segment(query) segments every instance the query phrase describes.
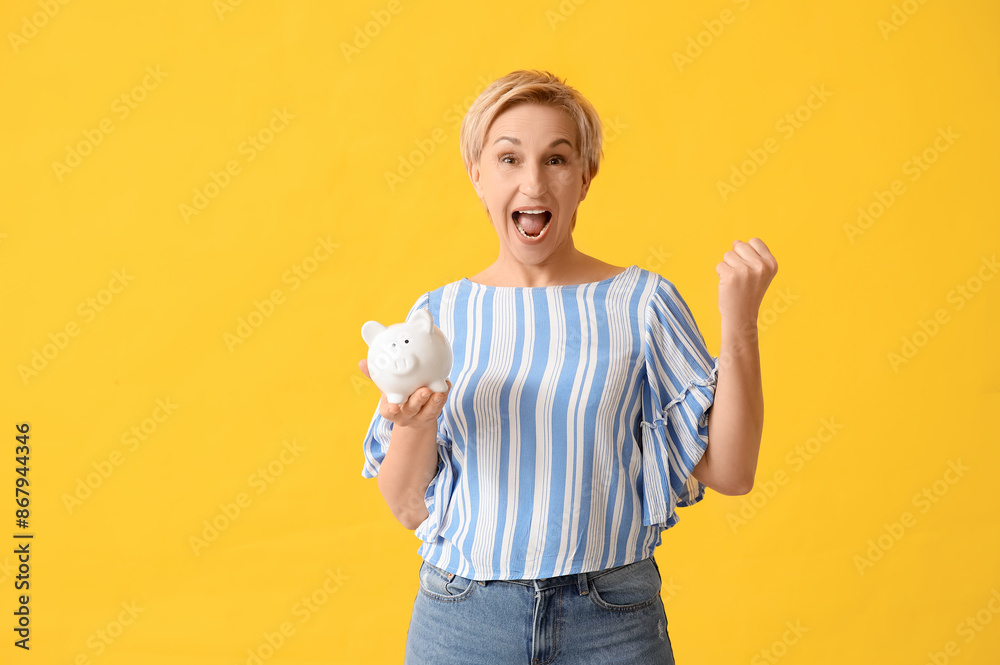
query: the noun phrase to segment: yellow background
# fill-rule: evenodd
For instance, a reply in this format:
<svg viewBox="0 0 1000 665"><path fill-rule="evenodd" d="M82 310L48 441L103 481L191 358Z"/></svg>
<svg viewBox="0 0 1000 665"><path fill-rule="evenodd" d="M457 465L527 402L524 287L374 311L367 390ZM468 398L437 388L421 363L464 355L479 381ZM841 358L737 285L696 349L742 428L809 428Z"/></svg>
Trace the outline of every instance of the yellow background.
<svg viewBox="0 0 1000 665"><path fill-rule="evenodd" d="M997 191L1000 103L1000 8L991 1L806 3L715 0L683 3L530 1L494 3L193 1L154 4L101 1L11 0L1 9L0 256L3 352L0 595L3 663L245 663L254 651L271 663L399 663L417 583L417 539L391 517L374 480L362 479L362 441L379 393L359 372L362 322L401 320L418 294L483 269L496 257L497 241L465 174L458 150L458 120L485 83L516 68L550 69L586 94L607 124L606 160L578 216L577 247L616 265L638 264L673 280L690 306L714 355L719 343L716 265L735 239L764 238L781 265L760 311L766 423L755 490L745 498L711 494L667 532L658 553L673 647L679 663L925 663L996 664L1000 643L1000 533L997 509L1000 281L987 263L1000 249ZM20 421L31 425L31 651L14 648L14 438ZM269 312L240 344L229 339L258 306ZM877 208L878 196L892 203L858 235L857 208ZM736 168L752 174L725 198L718 189ZM207 519L226 526L199 548ZM742 165L766 144L773 148L763 165ZM925 153L934 163L914 172L912 159ZM793 133L781 120L800 114Z"/></svg>

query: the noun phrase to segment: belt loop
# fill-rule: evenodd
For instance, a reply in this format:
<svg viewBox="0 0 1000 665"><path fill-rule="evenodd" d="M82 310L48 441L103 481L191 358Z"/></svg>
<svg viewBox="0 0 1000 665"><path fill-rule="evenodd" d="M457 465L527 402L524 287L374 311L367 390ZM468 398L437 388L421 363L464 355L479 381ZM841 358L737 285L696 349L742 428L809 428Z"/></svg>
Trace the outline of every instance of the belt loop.
<svg viewBox="0 0 1000 665"><path fill-rule="evenodd" d="M578 573L578 588L580 595L587 595L589 592L588 573L584 572Z"/></svg>

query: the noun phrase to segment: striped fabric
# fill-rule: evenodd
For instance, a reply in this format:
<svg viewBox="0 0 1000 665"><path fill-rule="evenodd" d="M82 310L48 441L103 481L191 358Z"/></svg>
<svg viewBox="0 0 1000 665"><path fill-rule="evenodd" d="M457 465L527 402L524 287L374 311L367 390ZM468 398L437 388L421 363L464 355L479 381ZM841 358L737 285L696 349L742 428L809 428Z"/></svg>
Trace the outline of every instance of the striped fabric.
<svg viewBox="0 0 1000 665"><path fill-rule="evenodd" d="M455 361L450 377L452 388L438 423L439 468L424 497L429 514L416 530L421 558L443 569L475 580L543 578L604 569L648 558L661 541L660 533L679 521L674 509L701 501L706 487L689 474L708 446L707 412L714 400L719 358L711 356L687 306L671 282L634 264L611 279L577 285L536 287L498 287L481 285L464 278L422 295L407 315L426 307L452 344ZM364 444L363 477L375 477L390 442L392 423L380 417L377 405Z"/></svg>

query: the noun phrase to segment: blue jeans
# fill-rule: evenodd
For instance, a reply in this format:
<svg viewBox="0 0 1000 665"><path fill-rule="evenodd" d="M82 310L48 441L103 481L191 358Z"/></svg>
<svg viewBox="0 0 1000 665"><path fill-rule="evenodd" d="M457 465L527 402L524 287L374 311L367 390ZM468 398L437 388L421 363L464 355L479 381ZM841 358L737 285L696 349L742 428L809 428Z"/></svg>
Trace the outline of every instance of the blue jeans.
<svg viewBox="0 0 1000 665"><path fill-rule="evenodd" d="M443 570L424 561L419 568L419 585L408 630L405 657L405 665L606 665L675 665L661 595L661 577L654 557L611 569L535 580L499 580L475 581Z"/></svg>

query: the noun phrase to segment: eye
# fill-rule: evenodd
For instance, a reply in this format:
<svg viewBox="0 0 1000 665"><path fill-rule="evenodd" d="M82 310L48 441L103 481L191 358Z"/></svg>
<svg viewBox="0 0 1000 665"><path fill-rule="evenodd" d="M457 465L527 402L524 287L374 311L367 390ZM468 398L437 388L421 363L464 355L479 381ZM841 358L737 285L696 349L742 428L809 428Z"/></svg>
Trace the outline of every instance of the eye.
<svg viewBox="0 0 1000 665"><path fill-rule="evenodd" d="M550 158L549 162L555 161L560 164L566 164L567 160L562 156L557 155Z"/></svg>
<svg viewBox="0 0 1000 665"><path fill-rule="evenodd" d="M513 163L511 162L516 159L516 158L513 154L507 154L500 157L499 160L502 163ZM513 160L511 161L507 161L509 160Z"/></svg>
<svg viewBox="0 0 1000 665"><path fill-rule="evenodd" d="M404 343L408 344L408 339L403 341L405 342Z"/></svg>

